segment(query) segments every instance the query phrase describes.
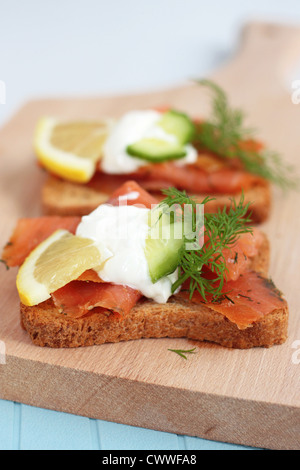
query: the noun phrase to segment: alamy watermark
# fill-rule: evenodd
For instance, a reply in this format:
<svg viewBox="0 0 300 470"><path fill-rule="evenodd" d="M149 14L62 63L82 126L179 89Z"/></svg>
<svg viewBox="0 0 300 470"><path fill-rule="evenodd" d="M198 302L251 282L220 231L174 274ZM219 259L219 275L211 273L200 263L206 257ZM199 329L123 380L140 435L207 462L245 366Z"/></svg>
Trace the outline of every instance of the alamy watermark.
<svg viewBox="0 0 300 470"><path fill-rule="evenodd" d="M0 365L2 365L6 364L6 346L4 341L0 341Z"/></svg>
<svg viewBox="0 0 300 470"><path fill-rule="evenodd" d="M291 97L292 103L298 105L296 104L300 104L300 80L294 80L292 83L292 87L293 91Z"/></svg>
<svg viewBox="0 0 300 470"><path fill-rule="evenodd" d="M155 204L150 205L152 210L142 204L133 204L127 205L127 198L121 197L118 202L118 206L114 205L113 206L103 205L98 207L96 211L102 214L104 222L101 225L101 229L102 239L113 240L144 240L145 238L169 240L185 240L185 250L193 251L201 249L204 242L204 205L199 203L195 205L189 204L183 204L183 206L176 204L170 205L162 204L158 206ZM109 217L111 210L118 209L117 217L113 218ZM82 225L89 229L90 221L88 219L82 221ZM141 221L137 225L136 221Z"/></svg>
<svg viewBox="0 0 300 470"><path fill-rule="evenodd" d="M300 340L295 340L292 344L292 348L296 350L295 351L292 355L292 363L296 365L299 365L300 363Z"/></svg>
<svg viewBox="0 0 300 470"><path fill-rule="evenodd" d="M6 104L6 85L4 81L0 80L0 104Z"/></svg>

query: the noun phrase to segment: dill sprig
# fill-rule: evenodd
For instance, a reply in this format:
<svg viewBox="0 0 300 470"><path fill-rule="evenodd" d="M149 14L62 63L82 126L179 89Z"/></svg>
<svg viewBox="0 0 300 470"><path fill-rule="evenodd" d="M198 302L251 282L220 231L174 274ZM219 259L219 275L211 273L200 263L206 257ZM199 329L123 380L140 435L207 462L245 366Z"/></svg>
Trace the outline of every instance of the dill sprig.
<svg viewBox="0 0 300 470"><path fill-rule="evenodd" d="M193 348L188 350L174 349L168 349L168 350L177 354L186 360L187 360L187 358L186 354L195 354L195 352L196 348Z"/></svg>
<svg viewBox="0 0 300 470"><path fill-rule="evenodd" d="M295 175L293 167L284 163L280 154L271 150L263 149L257 151L251 148L247 149L243 143L246 139L253 138L254 130L244 126L244 122L245 114L239 109L234 109L230 107L227 96L224 91L220 87L210 80L205 79L195 81L199 84L208 87L213 92L212 113L211 120L201 123L198 127L196 138L196 142L205 148L224 158L238 158L241 162L244 168L248 171L270 181L284 189L298 187L299 180Z"/></svg>
<svg viewBox="0 0 300 470"><path fill-rule="evenodd" d="M249 203L244 206L244 198L243 194L238 204L233 198L229 210L224 209L212 214L204 212L204 227L199 225L195 210L197 202L191 198L185 193L174 188L170 188L162 192L167 196L161 203L162 208L171 207L175 204L182 205L187 204L193 208L189 213L192 218L193 232L194 234L192 239L184 234L184 242L181 250L179 254L178 271L178 279L172 286L172 292L175 293L183 284L187 282L191 299L196 289L206 301L208 293L213 301L217 301L224 293L222 291L227 271L226 260L222 251L233 246L237 241L240 235L244 233L251 233L252 229L249 225L251 215L249 215ZM202 232L204 233L204 242L203 246L199 246L195 249L190 249L191 243L197 244L197 234ZM207 197L202 202L203 205L213 199ZM206 276L208 270L212 275L208 277Z"/></svg>

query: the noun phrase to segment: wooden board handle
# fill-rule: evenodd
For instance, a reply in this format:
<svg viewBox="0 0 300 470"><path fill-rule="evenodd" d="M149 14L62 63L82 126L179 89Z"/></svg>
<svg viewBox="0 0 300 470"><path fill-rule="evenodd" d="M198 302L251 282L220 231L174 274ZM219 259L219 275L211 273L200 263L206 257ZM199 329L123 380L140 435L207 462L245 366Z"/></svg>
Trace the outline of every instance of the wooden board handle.
<svg viewBox="0 0 300 470"><path fill-rule="evenodd" d="M240 46L236 55L232 61L216 72L218 82L222 82L226 88L227 82L231 87L234 82L239 88L239 83L243 82L243 89L248 86L250 90L256 88L265 93L270 92L278 92L278 88L283 88L288 79L289 75L300 61L300 26L295 26L261 22L255 22L246 24L242 31Z"/></svg>
<svg viewBox="0 0 300 470"><path fill-rule="evenodd" d="M300 27L287 25L283 25L268 23L249 23L244 28L242 32L242 41L241 54L245 56L249 59L252 55L260 56L265 64L265 69L276 70L280 74L289 72L291 67L295 66L300 59Z"/></svg>

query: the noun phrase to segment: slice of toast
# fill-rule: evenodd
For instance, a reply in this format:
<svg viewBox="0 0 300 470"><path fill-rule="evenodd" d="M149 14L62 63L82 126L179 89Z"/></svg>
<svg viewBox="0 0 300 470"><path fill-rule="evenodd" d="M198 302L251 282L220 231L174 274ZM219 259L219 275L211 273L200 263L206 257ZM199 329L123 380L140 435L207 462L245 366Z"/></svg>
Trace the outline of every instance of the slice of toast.
<svg viewBox="0 0 300 470"><path fill-rule="evenodd" d="M21 325L29 334L35 345L57 348L64 348L97 345L109 342L117 342L143 338L186 337L193 340L214 342L226 347L244 349L259 346L269 347L273 345L282 343L287 339L288 316L288 308L286 302L282 300L282 307L269 313L246 329L239 329L237 325L204 304L189 302L174 296L165 304L159 304L146 299L141 299L128 315L121 319L108 311L100 313L92 312L79 319L70 318L59 313L52 300L48 300L34 307L27 307L21 303ZM251 269L266 275L269 263L269 243L265 236L260 251L252 261Z"/></svg>
<svg viewBox="0 0 300 470"><path fill-rule="evenodd" d="M287 339L288 311L286 303L282 307L265 316L250 327L245 329L240 329L221 314L203 305L188 303L174 297L166 304L160 304L147 300L139 302L123 320L119 319L109 314L92 313L79 319L74 319L61 315L50 300L33 307L27 307L21 304L21 325L29 334L34 344L40 346L56 348L66 348L97 345L109 342L118 342L144 338L185 337L193 340L214 342L226 347L244 349L261 346L268 347L282 343Z"/></svg>
<svg viewBox="0 0 300 470"><path fill-rule="evenodd" d="M42 191L42 203L44 213L50 215L85 215L91 212L101 204L105 203L109 198L111 194L107 192L84 185L65 181L50 175L44 185ZM256 224L265 221L269 214L271 203L270 186L268 182L264 182L244 192L245 204L251 203L252 222ZM222 209L226 206L230 206L232 195L223 195L217 194L211 196L216 199L206 204L206 210L214 212L219 208ZM204 194L192 195L201 202L207 195ZM241 197L241 193L234 196L238 202ZM163 195L155 193L159 200Z"/></svg>

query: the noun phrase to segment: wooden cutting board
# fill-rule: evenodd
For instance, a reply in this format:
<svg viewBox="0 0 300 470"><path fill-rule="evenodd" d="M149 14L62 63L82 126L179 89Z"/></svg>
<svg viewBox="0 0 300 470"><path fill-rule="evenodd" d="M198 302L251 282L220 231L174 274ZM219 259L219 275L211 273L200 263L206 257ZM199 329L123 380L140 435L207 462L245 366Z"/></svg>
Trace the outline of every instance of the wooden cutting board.
<svg viewBox="0 0 300 470"><path fill-rule="evenodd" d="M285 294L290 306L289 340L284 344L270 349L230 350L215 345L198 343L182 339L150 339L71 350L53 350L34 346L19 325L19 306L15 283L16 270L0 268L0 347L6 347L6 365L0 365L0 398L96 418L210 439L276 449L300 449L300 308L299 285L300 261L299 237L300 229L300 193L292 192L286 195L275 189L271 216L264 228L270 238L272 251L270 274L275 283ZM287 161L296 164L300 175L300 106L292 103L288 74L300 57L300 28L276 25L253 23L245 28L238 53L233 60L215 73L213 77L229 94L232 104L244 108L248 114L248 124L259 129L259 135L271 148L280 150ZM97 118L106 115L117 116L130 109L168 104L197 116L206 116L209 110L207 95L197 85L186 83L176 88L141 95L40 100L28 102L0 132L1 178L0 197L1 211L0 246L5 244L18 217L40 214L39 196L45 175L37 166L32 150L32 136L36 121L42 115ZM171 352L167 348L188 349L195 346L197 351L186 360Z"/></svg>

